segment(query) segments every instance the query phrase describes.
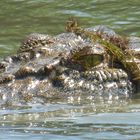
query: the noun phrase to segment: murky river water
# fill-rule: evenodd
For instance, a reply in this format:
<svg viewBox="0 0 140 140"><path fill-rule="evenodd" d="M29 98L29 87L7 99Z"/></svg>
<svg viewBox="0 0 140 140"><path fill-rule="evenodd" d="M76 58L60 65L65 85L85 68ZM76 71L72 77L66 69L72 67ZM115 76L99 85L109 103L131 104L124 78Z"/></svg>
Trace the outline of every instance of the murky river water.
<svg viewBox="0 0 140 140"><path fill-rule="evenodd" d="M37 140L52 140L65 139L69 140L98 139L140 139L140 96L133 98L135 99L118 101L103 101L105 100L96 101L92 100L87 102L79 101L72 102L68 101L57 101L46 103L42 105L38 104L18 107L4 108L0 107L0 140L20 140L24 139ZM121 34L129 36L140 36L140 0L130 0L126 1L122 0L86 0L88 1L80 0L31 0L0 0L0 56L12 54L19 48L20 42L24 37L26 35L32 32L48 33L54 35L63 32L65 21L71 16L76 17L81 24L86 27L101 24L106 25Z"/></svg>

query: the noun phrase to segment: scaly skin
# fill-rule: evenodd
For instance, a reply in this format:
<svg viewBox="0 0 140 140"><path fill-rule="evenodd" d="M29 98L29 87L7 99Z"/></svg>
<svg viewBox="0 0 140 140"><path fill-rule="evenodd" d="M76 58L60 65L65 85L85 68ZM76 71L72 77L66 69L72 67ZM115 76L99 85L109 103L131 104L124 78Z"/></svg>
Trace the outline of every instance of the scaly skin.
<svg viewBox="0 0 140 140"><path fill-rule="evenodd" d="M116 67L112 67L111 64L110 58L105 49L101 45L97 43L93 44L88 40L83 39L73 33L66 33L60 34L54 37L47 35L39 34L35 33L28 36L27 37L18 51L15 55L4 58L0 63L0 104L11 103L13 104L27 102L45 102L49 99L65 98L73 96L80 96L85 95L86 97L93 96L99 96L113 98L118 98L127 97L132 94L132 84L128 75L123 69ZM100 30L100 26L95 28L89 29L94 31L98 29L102 32L106 31L107 35L116 35L112 30L105 31L108 29L103 26ZM131 41L131 51L134 50Z"/></svg>

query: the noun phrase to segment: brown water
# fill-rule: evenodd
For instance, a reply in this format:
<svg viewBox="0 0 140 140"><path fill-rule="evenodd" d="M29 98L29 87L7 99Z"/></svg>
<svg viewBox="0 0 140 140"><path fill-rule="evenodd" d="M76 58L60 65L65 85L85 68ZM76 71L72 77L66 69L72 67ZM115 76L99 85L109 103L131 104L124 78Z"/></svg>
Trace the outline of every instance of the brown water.
<svg viewBox="0 0 140 140"><path fill-rule="evenodd" d="M73 102L69 101L58 101L44 104L44 105L37 104L18 107L4 108L0 107L0 140L20 140L24 139L39 140L52 140L65 139L69 140L98 139L140 139L140 94L133 98L135 99L118 101L103 101L105 100L97 101L81 102L77 101ZM9 0L0 0L0 56L4 56L9 54L13 54L19 48L21 40L29 33L36 32L50 34L54 35L63 32L66 20L71 16L76 17L82 26L87 27L100 24L105 25L110 28L123 35L132 36L140 36L140 9L139 11L140 4L140 0L130 0L126 1L122 0L86 0L88 1L80 0L66 0L68 1L60 0Z"/></svg>

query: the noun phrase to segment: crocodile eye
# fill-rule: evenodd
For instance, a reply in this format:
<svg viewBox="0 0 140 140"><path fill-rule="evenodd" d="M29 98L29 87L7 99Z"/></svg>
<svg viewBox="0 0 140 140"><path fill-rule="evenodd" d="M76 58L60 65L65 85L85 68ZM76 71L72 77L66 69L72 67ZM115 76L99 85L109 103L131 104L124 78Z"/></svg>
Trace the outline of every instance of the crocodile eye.
<svg viewBox="0 0 140 140"><path fill-rule="evenodd" d="M88 69L96 66L102 63L104 59L104 56L102 55L96 54L92 54L94 55L87 55L81 56L76 60L79 61L80 65L81 63L85 69Z"/></svg>
<svg viewBox="0 0 140 140"><path fill-rule="evenodd" d="M80 66L87 70L88 69L89 69L98 65L102 63L104 59L104 56L102 55L96 54L93 54L89 55L83 55L78 57L73 61L76 63L82 65Z"/></svg>
<svg viewBox="0 0 140 140"><path fill-rule="evenodd" d="M71 64L78 65L83 69L86 70L96 66L100 64L104 61L104 53L100 52L99 54L99 50L97 54L97 52L93 51L92 47L86 47L82 48L82 49L71 52L71 54L69 58L69 62L71 62Z"/></svg>

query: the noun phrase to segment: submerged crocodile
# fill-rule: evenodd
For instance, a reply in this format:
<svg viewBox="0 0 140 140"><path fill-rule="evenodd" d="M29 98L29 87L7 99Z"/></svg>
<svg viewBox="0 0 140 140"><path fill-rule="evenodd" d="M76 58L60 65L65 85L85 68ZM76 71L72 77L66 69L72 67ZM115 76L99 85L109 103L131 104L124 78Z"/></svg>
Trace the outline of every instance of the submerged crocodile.
<svg viewBox="0 0 140 140"><path fill-rule="evenodd" d="M48 100L46 99L52 99L72 97L77 97L84 96L88 98L97 96L101 97L118 98L125 98L131 96L134 91L136 86L133 85L131 74L122 65L119 61L114 61L113 59L106 49L100 42L91 40L73 32L68 32L53 36L36 33L31 34L23 41L22 45L19 49L15 55L9 56L1 59L0 64L0 104L10 103L37 102L43 102ZM127 48L123 48L128 52L132 52L135 58L139 67L139 50L140 38L135 37L131 37L123 40L122 38L113 31L109 29L104 26L97 26L93 27L84 29L87 31L93 32L95 34L102 34L102 40L108 39L112 39L114 44L118 44L123 47L127 43ZM115 42L114 40L118 40Z"/></svg>

